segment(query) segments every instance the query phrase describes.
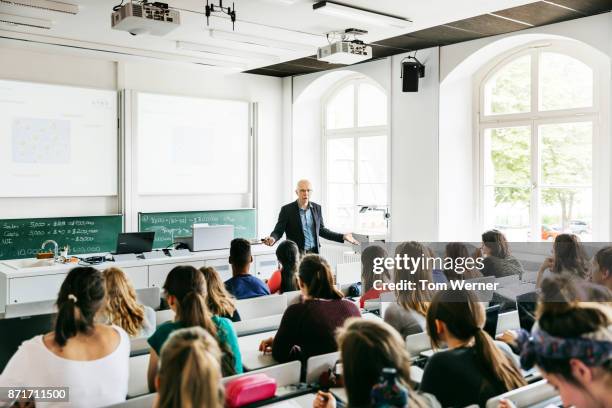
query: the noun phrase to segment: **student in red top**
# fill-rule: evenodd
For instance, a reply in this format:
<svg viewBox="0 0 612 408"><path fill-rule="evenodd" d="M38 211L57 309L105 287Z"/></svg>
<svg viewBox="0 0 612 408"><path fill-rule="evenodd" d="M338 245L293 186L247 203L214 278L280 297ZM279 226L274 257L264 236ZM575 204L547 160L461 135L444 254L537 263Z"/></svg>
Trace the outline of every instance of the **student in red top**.
<svg viewBox="0 0 612 408"><path fill-rule="evenodd" d="M273 294L278 292L282 294L286 292L299 290L297 283L297 272L300 254L296 243L290 240L285 240L279 244L276 250L276 256L281 268L275 271L274 271L267 283L271 293Z"/></svg>
<svg viewBox="0 0 612 408"><path fill-rule="evenodd" d="M378 258L387 258L388 254L385 248L377 245L367 246L362 252L361 256L362 272L361 270L362 287L362 292L363 294L360 299L360 306L363 310L366 301L369 300L378 299L383 292L380 290L374 289L373 285L375 280L381 280L385 283L390 281L390 271L383 265L379 267L383 269L383 272L379 274L374 274L374 260Z"/></svg>

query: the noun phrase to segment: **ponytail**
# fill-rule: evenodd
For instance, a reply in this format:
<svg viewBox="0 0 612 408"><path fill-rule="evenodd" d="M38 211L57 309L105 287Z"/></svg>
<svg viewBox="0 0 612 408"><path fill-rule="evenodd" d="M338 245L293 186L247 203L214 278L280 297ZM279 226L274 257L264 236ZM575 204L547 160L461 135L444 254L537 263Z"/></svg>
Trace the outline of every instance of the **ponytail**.
<svg viewBox="0 0 612 408"><path fill-rule="evenodd" d="M333 300L341 299L345 296L339 290L334 287L331 268L325 259L318 255L314 254L309 254L302 258L299 268L299 277L307 288L308 295L314 298Z"/></svg>
<svg viewBox="0 0 612 408"><path fill-rule="evenodd" d="M58 311L55 324L54 333L54 340L60 347L64 347L69 339L81 333L88 333L94 328L94 319L97 312L103 304L105 297L105 289L102 274L97 270L91 267L76 267L69 272L60 289L56 303Z"/></svg>
<svg viewBox="0 0 612 408"><path fill-rule="evenodd" d="M482 367L493 375L493 377L502 383L507 391L521 387L527 384L518 368L495 344L489 334L479 327L474 335L475 343L474 347L479 360L482 362Z"/></svg>
<svg viewBox="0 0 612 408"><path fill-rule="evenodd" d="M213 336L199 327L176 330L169 338L162 348L160 356L160 363L159 378L160 384L159 393L159 407L183 408L181 407L195 408L202 407L223 408L224 394L221 382L220 368L221 352Z"/></svg>
<svg viewBox="0 0 612 408"><path fill-rule="evenodd" d="M217 327L213 321L211 313L207 306L206 295L206 281L199 270L191 266L178 266L172 269L169 274L164 285L164 289L168 295L176 296L177 302L176 320L182 323L183 327L201 327L218 340L218 344L224 355L222 361L222 370L224 375L231 375L235 374L235 356L225 341L219 341L227 336L218 336L218 332Z"/></svg>
<svg viewBox="0 0 612 408"><path fill-rule="evenodd" d="M526 385L521 373L515 365L495 344L490 336L483 329L486 317L484 309L473 292L469 291L443 291L435 293L427 314L427 329L433 348L439 348L441 341L440 337L435 328L435 321L439 320L445 323L448 330L453 336L462 341L468 341L474 338L474 349L481 364L482 369L492 377L486 376L484 378L494 378L502 384L507 391Z"/></svg>
<svg viewBox="0 0 612 408"><path fill-rule="evenodd" d="M282 266L281 273L281 281L280 292L283 293L298 290L298 287L296 279L296 274L298 267L300 252L299 254L299 249L296 243L290 240L285 240L279 244L276 250L276 257Z"/></svg>

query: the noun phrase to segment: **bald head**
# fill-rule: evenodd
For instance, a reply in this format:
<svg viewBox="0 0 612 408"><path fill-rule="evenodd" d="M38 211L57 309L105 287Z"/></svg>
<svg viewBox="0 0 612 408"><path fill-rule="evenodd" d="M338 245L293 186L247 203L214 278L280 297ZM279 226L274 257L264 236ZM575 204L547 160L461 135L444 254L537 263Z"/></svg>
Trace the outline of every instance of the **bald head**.
<svg viewBox="0 0 612 408"><path fill-rule="evenodd" d="M298 204L302 209L308 205L312 191L312 185L309 180L303 179L297 182L296 188L295 192L298 197Z"/></svg>

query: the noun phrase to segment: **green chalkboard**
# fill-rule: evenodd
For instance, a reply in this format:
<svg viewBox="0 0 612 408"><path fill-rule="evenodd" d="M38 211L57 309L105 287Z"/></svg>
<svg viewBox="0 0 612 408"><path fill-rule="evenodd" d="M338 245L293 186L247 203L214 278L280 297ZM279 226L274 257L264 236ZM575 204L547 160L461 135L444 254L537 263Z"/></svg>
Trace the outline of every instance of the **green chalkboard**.
<svg viewBox="0 0 612 408"><path fill-rule="evenodd" d="M236 238L252 239L257 237L256 224L256 209L239 209L235 210L224 210L202 211L178 212L144 213L139 213L139 231L155 231L154 248L165 248L174 242L174 237L181 236L190 236L192 233L192 225L195 223L207 223L211 225L235 225L234 234Z"/></svg>
<svg viewBox="0 0 612 408"><path fill-rule="evenodd" d="M116 249L117 237L122 231L123 220L121 215L112 215L108 216L97 216L19 219L0 219L0 259L6 259L29 258L34 257L45 240L51 239L57 242L60 248L66 245L70 247L69 254L82 254L114 251ZM52 249L52 245L48 245L46 249Z"/></svg>

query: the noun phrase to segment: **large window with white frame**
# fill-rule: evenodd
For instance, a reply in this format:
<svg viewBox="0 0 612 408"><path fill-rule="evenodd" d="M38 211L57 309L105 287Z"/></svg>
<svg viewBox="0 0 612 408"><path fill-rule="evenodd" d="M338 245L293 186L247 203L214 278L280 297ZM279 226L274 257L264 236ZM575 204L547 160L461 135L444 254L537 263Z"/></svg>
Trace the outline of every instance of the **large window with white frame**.
<svg viewBox="0 0 612 408"><path fill-rule="evenodd" d="M492 67L479 84L479 112L478 117L480 168L479 175L481 224L484 229L495 228L504 232L509 240L518 241L552 240L558 233L567 232L578 234L584 240L591 240L593 223L597 216L597 172L593 171L599 166L597 155L599 121L598 78L596 66L589 57L560 44L549 44L531 46L499 61Z"/></svg>
<svg viewBox="0 0 612 408"><path fill-rule="evenodd" d="M379 85L363 76L349 78L337 85L323 100L323 142L324 156L323 165L324 187L323 195L325 208L327 213L326 224L340 231L357 231L386 234L388 226L384 215L388 210L388 135L387 95Z"/></svg>

